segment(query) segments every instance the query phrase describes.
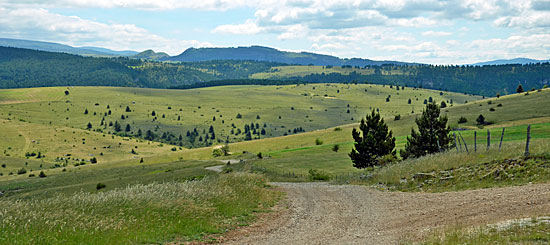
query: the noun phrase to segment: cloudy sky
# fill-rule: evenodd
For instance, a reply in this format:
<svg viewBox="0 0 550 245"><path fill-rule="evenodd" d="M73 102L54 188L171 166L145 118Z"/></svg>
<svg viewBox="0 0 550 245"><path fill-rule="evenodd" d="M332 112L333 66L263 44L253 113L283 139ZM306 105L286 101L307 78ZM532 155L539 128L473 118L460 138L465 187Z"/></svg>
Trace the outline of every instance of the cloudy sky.
<svg viewBox="0 0 550 245"><path fill-rule="evenodd" d="M96 46L119 50L137 50L153 49L175 55L190 47L227 47L257 45L267 46L290 51L309 51L346 57L356 57L380 60L391 60L443 64L462 64L495 59L522 57L538 59L550 59L550 0L380 0L268 0L262 1L224 0L0 0L0 37L15 38L55 42L76 46Z"/></svg>

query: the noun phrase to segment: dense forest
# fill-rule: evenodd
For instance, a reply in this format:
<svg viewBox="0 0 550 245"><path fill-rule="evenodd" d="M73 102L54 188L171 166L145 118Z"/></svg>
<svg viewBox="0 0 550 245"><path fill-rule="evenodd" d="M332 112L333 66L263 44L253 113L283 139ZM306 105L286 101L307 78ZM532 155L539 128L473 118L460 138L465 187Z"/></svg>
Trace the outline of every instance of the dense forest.
<svg viewBox="0 0 550 245"><path fill-rule="evenodd" d="M86 57L62 53L39 51L27 49L0 47L0 88L12 88L54 86L123 86L161 88L166 88L171 86L196 83L214 80L245 78L255 73L269 71L271 67L285 65L280 63L247 61L236 61L232 60L185 63L169 63L148 61L123 57L113 58L100 58Z"/></svg>
<svg viewBox="0 0 550 245"><path fill-rule="evenodd" d="M313 74L297 77L279 77L274 80L262 80L248 79L252 74L271 71L272 67L287 65L282 63L239 60L220 60L196 62L158 62L124 57L112 58L97 58L66 54L15 48L0 47L0 88L13 88L51 86L123 86L161 88L192 88L213 86L254 84L261 85L276 85L302 83L363 83L388 84L427 88L490 96L513 93L520 83L525 89L540 88L550 83L550 63L503 65L473 66L396 65L366 66L361 69L375 69L374 74L363 75L353 71L348 74L332 73ZM352 65L342 67L352 69Z"/></svg>
<svg viewBox="0 0 550 245"><path fill-rule="evenodd" d="M503 94L507 94L514 93L520 83L525 89L540 88L550 83L550 63L538 63L523 65L519 64L499 65L477 66L450 66L432 65L398 66L386 65L376 68L375 74L369 75L362 75L352 71L349 75L344 75L336 73L324 74L312 74L301 77L289 77L290 81L298 79L304 82L315 83L328 81L337 83L354 82L380 84L388 84L444 90L488 96L494 96L498 93ZM381 69L400 71L395 73L403 75L382 75Z"/></svg>

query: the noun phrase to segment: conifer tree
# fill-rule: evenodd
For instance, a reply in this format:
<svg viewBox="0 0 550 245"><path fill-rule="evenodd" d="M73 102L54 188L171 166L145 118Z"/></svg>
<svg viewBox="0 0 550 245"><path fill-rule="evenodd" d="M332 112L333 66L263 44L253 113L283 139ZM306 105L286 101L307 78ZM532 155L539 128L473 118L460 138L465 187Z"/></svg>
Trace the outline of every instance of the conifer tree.
<svg viewBox="0 0 550 245"><path fill-rule="evenodd" d="M371 114L366 116L366 118L361 120L359 130L362 131L362 135L357 129L353 129L352 134L355 144L354 148L349 154L355 168L365 168L377 165L378 163L378 158L389 154L394 155L396 154L395 149L395 139L391 130L388 130L388 127L378 112L372 110Z"/></svg>
<svg viewBox="0 0 550 245"><path fill-rule="evenodd" d="M434 102L427 104L426 108L423 112L421 117L415 120L418 127L418 132L413 128L411 131L411 136L407 138L407 142L405 146L405 150L401 150L400 154L403 159L411 157L414 158L449 149L452 145L452 141L450 134L451 129L447 124L448 118L445 116L440 116L440 107Z"/></svg>

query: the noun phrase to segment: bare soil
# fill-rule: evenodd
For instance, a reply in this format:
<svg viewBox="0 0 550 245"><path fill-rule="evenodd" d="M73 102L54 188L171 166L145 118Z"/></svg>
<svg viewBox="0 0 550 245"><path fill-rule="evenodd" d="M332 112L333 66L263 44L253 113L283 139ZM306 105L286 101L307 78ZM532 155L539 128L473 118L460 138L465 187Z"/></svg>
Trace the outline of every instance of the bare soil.
<svg viewBox="0 0 550 245"><path fill-rule="evenodd" d="M458 227L482 225L513 219L546 215L550 214L550 184L540 184L511 187L440 193L417 193L383 192L369 187L349 185L332 185L324 183L273 183L287 193L287 200L272 213L264 216L254 225L225 234L220 240L228 244L395 244L401 241L418 241L435 229L450 227Z"/></svg>

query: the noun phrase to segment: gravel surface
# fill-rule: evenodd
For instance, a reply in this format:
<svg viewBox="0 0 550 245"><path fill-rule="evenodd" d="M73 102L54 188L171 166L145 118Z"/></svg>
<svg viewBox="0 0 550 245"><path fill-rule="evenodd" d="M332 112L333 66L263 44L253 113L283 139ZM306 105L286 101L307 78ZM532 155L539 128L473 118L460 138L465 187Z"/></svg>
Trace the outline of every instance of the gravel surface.
<svg viewBox="0 0 550 245"><path fill-rule="evenodd" d="M262 219L252 226L237 230L221 239L228 244L395 244L403 240L418 240L434 229L446 227L482 225L507 220L534 216L547 215L550 211L550 184L529 185L516 187L497 188L458 192L436 193L417 193L383 192L364 186L342 185L332 185L324 183L272 183L287 193L287 199L275 213L279 214Z"/></svg>

